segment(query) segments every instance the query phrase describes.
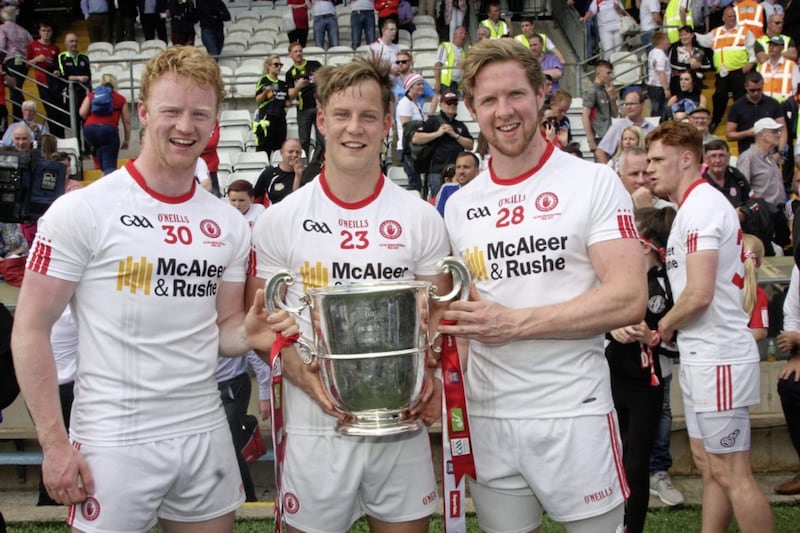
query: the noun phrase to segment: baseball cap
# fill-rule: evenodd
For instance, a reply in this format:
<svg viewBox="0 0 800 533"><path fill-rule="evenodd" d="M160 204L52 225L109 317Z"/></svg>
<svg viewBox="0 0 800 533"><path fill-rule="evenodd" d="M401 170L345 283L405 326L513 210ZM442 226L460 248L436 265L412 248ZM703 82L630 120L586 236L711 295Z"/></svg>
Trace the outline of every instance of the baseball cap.
<svg viewBox="0 0 800 533"><path fill-rule="evenodd" d="M417 82L423 81L423 77L421 75L414 73L410 73L404 78L403 83L403 87L406 92Z"/></svg>
<svg viewBox="0 0 800 533"><path fill-rule="evenodd" d="M446 103L450 102L454 102L457 103L458 101L458 96L455 92L449 91L447 92L446 92L442 95L441 100Z"/></svg>
<svg viewBox="0 0 800 533"><path fill-rule="evenodd" d="M781 37L776 35L776 36L771 37L767 42L771 45L777 45L784 46L784 41Z"/></svg>
<svg viewBox="0 0 800 533"><path fill-rule="evenodd" d="M765 130L771 130L780 129L784 126L773 119L768 117L766 118L762 118L755 122L754 127L754 132L756 135Z"/></svg>

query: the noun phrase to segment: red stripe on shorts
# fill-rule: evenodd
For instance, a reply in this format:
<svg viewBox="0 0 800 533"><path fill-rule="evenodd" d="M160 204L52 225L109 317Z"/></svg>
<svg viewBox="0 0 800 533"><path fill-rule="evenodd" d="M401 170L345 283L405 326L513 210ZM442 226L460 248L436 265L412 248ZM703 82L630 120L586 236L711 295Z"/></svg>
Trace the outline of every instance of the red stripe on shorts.
<svg viewBox="0 0 800 533"><path fill-rule="evenodd" d="M607 416L607 422L609 429L609 433L614 462L617 473L620 486L623 496L627 500L630 496L630 490L625 472L622 454L620 447L621 440L618 433L613 413L609 413Z"/></svg>
<svg viewBox="0 0 800 533"><path fill-rule="evenodd" d="M730 365L721 365L716 367L717 377L717 411L724 411L732 409L733 403L731 368Z"/></svg>

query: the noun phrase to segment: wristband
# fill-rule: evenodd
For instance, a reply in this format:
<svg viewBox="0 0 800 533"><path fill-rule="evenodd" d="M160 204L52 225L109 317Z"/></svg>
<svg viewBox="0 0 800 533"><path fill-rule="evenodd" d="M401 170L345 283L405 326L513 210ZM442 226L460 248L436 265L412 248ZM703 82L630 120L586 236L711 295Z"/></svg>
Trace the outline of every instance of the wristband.
<svg viewBox="0 0 800 533"><path fill-rule="evenodd" d="M649 342L649 347L653 347L657 346L661 343L661 339L660 334L658 330L652 330L652 338L650 344Z"/></svg>

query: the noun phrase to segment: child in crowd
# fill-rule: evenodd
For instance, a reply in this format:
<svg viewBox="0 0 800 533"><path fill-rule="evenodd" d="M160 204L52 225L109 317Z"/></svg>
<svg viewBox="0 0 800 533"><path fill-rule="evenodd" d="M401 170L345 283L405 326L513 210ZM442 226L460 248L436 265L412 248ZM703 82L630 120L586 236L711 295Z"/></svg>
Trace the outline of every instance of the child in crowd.
<svg viewBox="0 0 800 533"><path fill-rule="evenodd" d="M618 417L623 447L623 462L631 493L626 505L625 516L626 532L633 533L643 531L649 500L649 469L650 457L656 438L661 417L664 391L661 381L660 355L667 353L668 348L658 336L658 322L672 307L673 302L664 264L665 251L670 228L677 212L668 207L663 209L643 208L636 211L635 218L648 271L648 300L645 318L642 322L611 331L607 336L608 343L605 352L610 368L612 393Z"/></svg>
<svg viewBox="0 0 800 533"><path fill-rule="evenodd" d="M647 86L648 97L651 102L650 116L661 117L664 113L666 101L671 97L669 85L669 81L671 76L671 69L669 59L666 53L670 44L665 32L661 31L656 31L653 35L653 46L648 55L648 62L649 72Z"/></svg>

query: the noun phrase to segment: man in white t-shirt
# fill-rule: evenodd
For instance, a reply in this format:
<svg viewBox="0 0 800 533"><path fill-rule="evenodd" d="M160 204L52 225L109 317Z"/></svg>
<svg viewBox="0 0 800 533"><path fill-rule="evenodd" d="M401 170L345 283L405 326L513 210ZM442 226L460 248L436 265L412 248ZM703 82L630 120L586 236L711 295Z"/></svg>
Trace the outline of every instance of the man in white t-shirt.
<svg viewBox="0 0 800 533"><path fill-rule="evenodd" d="M703 478L703 531L726 531L733 513L742 532L772 532L772 515L767 502L751 472L749 406L759 403L759 352L747 325L749 321L742 304L743 275L742 232L738 218L730 202L701 176L702 146L700 134L692 125L670 121L659 126L647 139L649 170L653 175L655 192L661 196L668 196L680 206L669 237L665 262L675 301L674 307L659 321L659 337L669 341L677 331L677 342L681 357L680 380L691 450Z"/></svg>
<svg viewBox="0 0 800 533"><path fill-rule="evenodd" d="M337 140L328 144L325 165L319 177L264 212L253 229L255 276L248 281L248 293L253 293L280 270L290 270L298 281L287 287L285 302L295 307L307 289L362 282L420 280L433 282L440 290L447 289L447 278L437 273L437 262L450 253L443 222L434 208L388 180L380 170L381 143L392 126L389 66L372 58L358 58L349 64L324 68L317 72L318 126L328 138ZM286 445L278 498L290 531L346 531L364 513L373 532L427 533L430 516L437 508L437 488L432 466L429 438L425 428L390 436L366 437L340 435L335 429L337 419L344 418L324 392L319 373L303 363L297 351L292 346L282 350L283 390ZM309 339L314 337L308 312L297 316L301 331ZM439 413L437 402L429 402L433 379L429 379L421 406ZM437 307L432 308L430 324L438 323Z"/></svg>
<svg viewBox="0 0 800 533"><path fill-rule="evenodd" d="M172 47L161 52L147 63L142 78L138 118L146 130L146 142L139 156L95 185L60 197L40 220L18 303L12 341L19 381L38 431L43 453L43 479L49 494L59 503L72 504L66 521L78 531L147 531L159 521L163 531L233 531L234 511L244 499L232 441L213 376L218 354L233 356L248 351L243 308L245 271L249 248L249 231L243 216L202 189L194 181L195 164L214 126L224 90L218 67L209 55L191 47ZM78 326L79 346L74 403L68 438L59 409L50 330L69 302ZM259 347L269 343L272 334L252 339ZM258 319L251 313L250 325L256 327Z"/></svg>
<svg viewBox="0 0 800 533"><path fill-rule="evenodd" d="M464 258L475 280L469 302L452 302L443 316L457 325L439 327L441 332L470 339L466 383L477 477L469 486L481 528L486 531L534 531L541 526L543 510L573 532L615 531L622 528L625 499L629 491L622 469L620 441L611 395L609 372L603 353L603 332L641 320L646 306L646 279L629 196L610 168L586 162L553 148L539 133L539 118L544 101L543 74L532 53L507 38L482 42L471 48L464 62L462 87L466 104L477 120L493 154L487 169L449 199L444 213L453 253Z"/></svg>
<svg viewBox="0 0 800 533"><path fill-rule="evenodd" d="M652 34L662 25L661 4L659 0L642 0L639 9L641 36L641 44L648 47L652 42Z"/></svg>

